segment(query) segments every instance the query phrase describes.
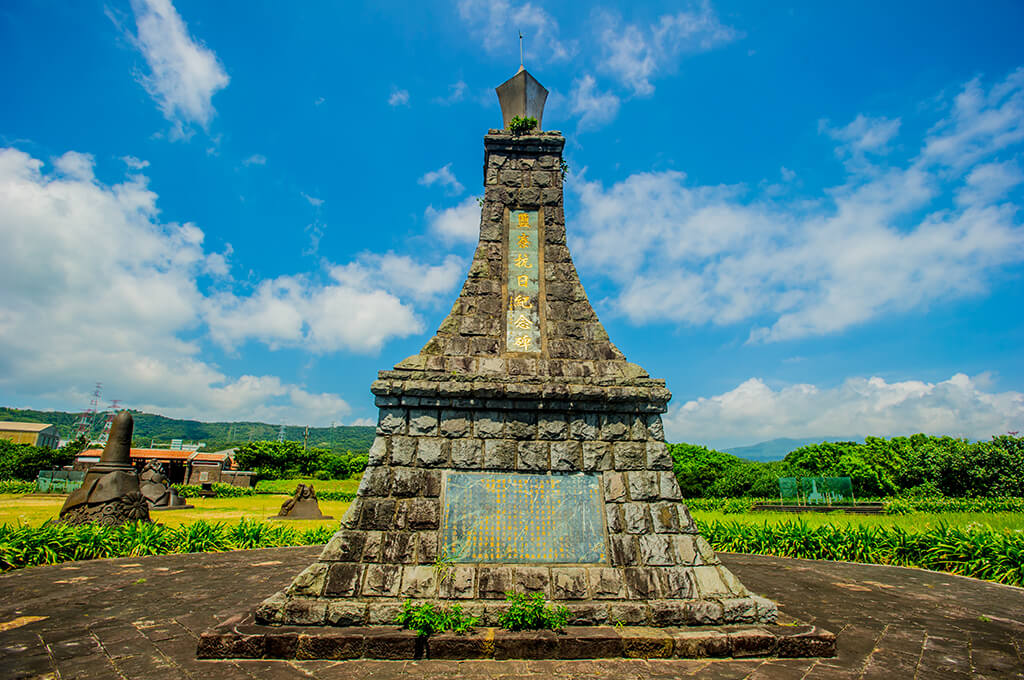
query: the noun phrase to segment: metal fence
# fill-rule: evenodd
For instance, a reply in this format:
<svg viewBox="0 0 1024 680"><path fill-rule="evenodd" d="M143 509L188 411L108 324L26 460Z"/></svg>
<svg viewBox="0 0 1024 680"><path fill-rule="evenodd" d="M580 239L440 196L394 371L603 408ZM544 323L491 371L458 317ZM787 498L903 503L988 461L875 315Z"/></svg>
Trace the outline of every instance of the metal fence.
<svg viewBox="0 0 1024 680"><path fill-rule="evenodd" d="M86 473L82 471L39 471L37 479L37 491L41 493L69 493L81 487Z"/></svg>

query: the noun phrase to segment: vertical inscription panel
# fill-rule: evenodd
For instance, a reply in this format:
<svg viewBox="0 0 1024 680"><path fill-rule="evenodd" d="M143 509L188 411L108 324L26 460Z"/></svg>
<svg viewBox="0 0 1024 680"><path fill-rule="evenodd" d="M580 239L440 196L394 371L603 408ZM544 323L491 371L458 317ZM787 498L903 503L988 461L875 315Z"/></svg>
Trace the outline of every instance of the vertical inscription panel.
<svg viewBox="0 0 1024 680"><path fill-rule="evenodd" d="M444 483L443 534L445 553L453 562L488 563L576 563L589 564L606 562L603 500L599 474L542 475L463 472L446 472Z"/></svg>
<svg viewBox="0 0 1024 680"><path fill-rule="evenodd" d="M506 327L506 350L510 352L541 353L539 290L540 278L538 211L511 210L510 214L508 236L508 261L507 284L508 295Z"/></svg>

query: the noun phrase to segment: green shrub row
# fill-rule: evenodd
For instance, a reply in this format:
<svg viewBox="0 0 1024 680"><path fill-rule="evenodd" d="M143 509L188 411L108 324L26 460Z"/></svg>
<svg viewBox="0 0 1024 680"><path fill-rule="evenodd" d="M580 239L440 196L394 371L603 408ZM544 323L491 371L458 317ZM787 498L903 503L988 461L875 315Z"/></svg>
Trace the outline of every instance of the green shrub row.
<svg viewBox="0 0 1024 680"><path fill-rule="evenodd" d="M224 483L216 482L211 485L216 498L230 498L250 496L257 494L254 488L239 487ZM199 498L202 490L202 485L173 485L179 496L183 498Z"/></svg>
<svg viewBox="0 0 1024 680"><path fill-rule="evenodd" d="M73 527L56 523L39 526L0 526L0 571L69 561L177 553L208 552L286 546L324 544L333 535L334 529L327 527L299 530L289 526L244 519L236 524L197 522L176 527L147 523L136 523L115 527L88 525Z"/></svg>
<svg viewBox="0 0 1024 680"><path fill-rule="evenodd" d="M1024 531L1000 531L976 527L960 528L945 525L918 532L908 531L898 527L828 525L812 527L797 519L776 523L750 524L728 521L697 522L700 531L716 550L751 553L808 559L844 561L925 568L1018 586L1024 586Z"/></svg>
<svg viewBox="0 0 1024 680"><path fill-rule="evenodd" d="M922 497L893 497L878 499L861 499L860 502L883 502L885 514L902 515L916 513L939 513L952 512L975 513L996 513L1007 512L1024 513L1024 497L954 498L938 496L924 496ZM779 498L762 498L754 497L724 498L710 497L708 498L688 498L683 501L691 511L719 512L725 514L744 514L750 512L755 504L779 504Z"/></svg>
<svg viewBox="0 0 1024 680"><path fill-rule="evenodd" d="M20 494L31 493L35 491L37 487L35 482L15 480L2 480L0 483L0 494Z"/></svg>

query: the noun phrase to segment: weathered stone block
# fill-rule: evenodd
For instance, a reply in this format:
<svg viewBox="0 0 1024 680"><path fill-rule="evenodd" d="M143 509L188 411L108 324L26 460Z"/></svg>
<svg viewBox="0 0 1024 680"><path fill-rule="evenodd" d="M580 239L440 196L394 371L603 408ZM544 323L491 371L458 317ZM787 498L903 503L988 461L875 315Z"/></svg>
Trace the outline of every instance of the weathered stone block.
<svg viewBox="0 0 1024 680"><path fill-rule="evenodd" d="M653 528L656 533L679 533L679 520L676 505L671 503L659 502L661 503L652 503L650 507L653 523Z"/></svg>
<svg viewBox="0 0 1024 680"><path fill-rule="evenodd" d="M364 568L361 564L347 563L336 563L331 565L324 592L327 597L350 597L358 594L361 577Z"/></svg>
<svg viewBox="0 0 1024 680"><path fill-rule="evenodd" d="M679 504L675 507L679 516L679 523L680 531L686 533L696 533L696 526L688 509L688 507L682 504Z"/></svg>
<svg viewBox="0 0 1024 680"><path fill-rule="evenodd" d="M469 434L471 427L471 422L466 411L446 410L442 410L440 423L441 435L448 438L464 437Z"/></svg>
<svg viewBox="0 0 1024 680"><path fill-rule="evenodd" d="M670 567L657 570L657 575L660 581L662 596L669 599L691 599L697 596L696 590L689 569L680 567Z"/></svg>
<svg viewBox="0 0 1024 680"><path fill-rule="evenodd" d="M658 441L664 441L665 438L662 420L660 415L652 415L646 415L646 424L647 432L649 437Z"/></svg>
<svg viewBox="0 0 1024 680"><path fill-rule="evenodd" d="M391 461L393 465L400 466L410 466L415 464L416 458L416 446L417 438L405 436L396 436L391 438L391 444L392 448Z"/></svg>
<svg viewBox="0 0 1024 680"><path fill-rule="evenodd" d="M627 592L630 599L639 600L647 600L657 598L659 595L658 585L654 576L654 571L649 569L636 567L629 567L622 570Z"/></svg>
<svg viewBox="0 0 1024 680"><path fill-rule="evenodd" d="M395 500L388 498L369 498L363 500L363 507L360 519L360 528L368 530L386 530L393 527L395 516Z"/></svg>
<svg viewBox="0 0 1024 680"><path fill-rule="evenodd" d="M503 437L504 433L504 421L503 414L498 411L481 411L474 414L473 424L475 436L486 439L495 439Z"/></svg>
<svg viewBox="0 0 1024 680"><path fill-rule="evenodd" d="M484 468L495 470L510 470L515 469L516 447L516 442L511 440L499 439L491 439L484 442Z"/></svg>
<svg viewBox="0 0 1024 680"><path fill-rule="evenodd" d="M736 596L745 597L749 596L749 592L727 568L719 564L716 568L730 593Z"/></svg>
<svg viewBox="0 0 1024 680"><path fill-rule="evenodd" d="M539 592L544 594L546 598L550 596L550 584L551 578L547 567L534 567L517 567L513 572L513 581L515 592L532 593Z"/></svg>
<svg viewBox="0 0 1024 680"><path fill-rule="evenodd" d="M697 566L691 569L700 598L718 598L731 596L732 594L715 566L709 565Z"/></svg>
<svg viewBox="0 0 1024 680"><path fill-rule="evenodd" d="M609 539L611 558L611 564L614 566L624 566L636 564L638 559L636 537L631 535L611 535Z"/></svg>
<svg viewBox="0 0 1024 680"><path fill-rule="evenodd" d="M381 562L395 564L410 563L414 561L415 546L414 541L414 534L406 531L389 531L382 535ZM400 509L399 515L406 514ZM408 524L404 520L401 524ZM407 528L406 525L398 528ZM402 502L403 508L406 502Z"/></svg>
<svg viewBox="0 0 1024 680"><path fill-rule="evenodd" d="M482 566L478 568L477 576L479 587L479 597L485 599L504 599L506 592L511 591L513 583L511 576L511 571L508 567L488 566Z"/></svg>
<svg viewBox="0 0 1024 680"><path fill-rule="evenodd" d="M410 435L425 436L437 436L439 429L439 416L438 411L430 409L409 409L409 422L408 431Z"/></svg>
<svg viewBox="0 0 1024 680"><path fill-rule="evenodd" d="M721 625L723 622L723 607L717 600L699 599L683 601L684 613L684 618L686 625Z"/></svg>
<svg viewBox="0 0 1024 680"><path fill-rule="evenodd" d="M327 563L315 562L300 573L285 591L290 595L317 597L323 593L324 585L326 580L328 569L331 565Z"/></svg>
<svg viewBox="0 0 1024 680"><path fill-rule="evenodd" d="M483 440L479 439L458 439L451 442L451 457L452 467L462 469L477 469L481 467L483 462Z"/></svg>
<svg viewBox="0 0 1024 680"><path fill-rule="evenodd" d="M402 569L403 574L400 592L403 596L418 598L431 598L436 596L436 590L434 572L431 566L407 566Z"/></svg>
<svg viewBox="0 0 1024 680"><path fill-rule="evenodd" d="M570 433L573 439L582 440L597 440L600 429L600 419L599 414L593 413L584 413L582 414L573 414L569 422L570 429Z"/></svg>
<svg viewBox="0 0 1024 680"><path fill-rule="evenodd" d="M560 440L556 441L552 441L550 445L551 469L558 471L577 471L581 469L582 448L581 443L573 440Z"/></svg>
<svg viewBox="0 0 1024 680"><path fill-rule="evenodd" d="M536 426L536 416L534 413L525 411L511 411L506 414L505 423L505 434L507 437L521 440L536 438L537 427Z"/></svg>
<svg viewBox="0 0 1024 680"><path fill-rule="evenodd" d="M369 602L367 609L367 624L372 626L381 625L393 625L396 618L402 609L402 605L389 602Z"/></svg>
<svg viewBox="0 0 1024 680"><path fill-rule="evenodd" d="M380 562L382 554L383 531L364 531L365 539L363 558L363 562Z"/></svg>
<svg viewBox="0 0 1024 680"><path fill-rule="evenodd" d="M359 494L363 496L386 496L390 495L391 489L391 470L387 467L368 467L365 471L360 481Z"/></svg>
<svg viewBox="0 0 1024 680"><path fill-rule="evenodd" d="M705 564L697 551L693 535L689 534L672 535L673 548L677 559L677 563L681 565L695 566Z"/></svg>
<svg viewBox="0 0 1024 680"><path fill-rule="evenodd" d="M604 497L606 502L619 503L626 501L626 490L624 474L616 472L605 472L602 474L604 485Z"/></svg>
<svg viewBox="0 0 1024 680"><path fill-rule="evenodd" d="M717 556L711 546L702 536L696 535L694 538L694 542L698 553L706 564L718 564L719 562Z"/></svg>
<svg viewBox="0 0 1024 680"><path fill-rule="evenodd" d="M327 625L343 627L348 626L361 626L365 624L367 616L367 604L348 600L335 600L327 603L326 620Z"/></svg>
<svg viewBox="0 0 1024 680"><path fill-rule="evenodd" d="M609 441L618 441L627 439L630 435L630 427L625 414L606 414L601 417L601 439Z"/></svg>
<svg viewBox="0 0 1024 680"><path fill-rule="evenodd" d="M600 567L602 568L589 568L589 579L593 599L625 599L626 593L623 577L620 569Z"/></svg>
<svg viewBox="0 0 1024 680"><path fill-rule="evenodd" d="M438 549L439 538L437 532L425 531L417 532L419 546L416 555L416 562L422 564L432 564L436 561Z"/></svg>
<svg viewBox="0 0 1024 680"><path fill-rule="evenodd" d="M625 529L625 525L622 510L622 506L618 504L605 503L606 521L606 525L608 533L622 533Z"/></svg>
<svg viewBox="0 0 1024 680"><path fill-rule="evenodd" d="M652 623L656 626L661 627L671 627L683 625L685 618L685 613L682 602L670 600L657 600L650 603L650 610Z"/></svg>
<svg viewBox="0 0 1024 680"><path fill-rule="evenodd" d="M443 598L468 599L474 597L474 588L476 580L476 571L474 567L467 567L457 566L451 568L440 577L439 596Z"/></svg>
<svg viewBox="0 0 1024 680"><path fill-rule="evenodd" d="M418 444L417 453L417 461L421 466L430 467L435 467L447 465L447 457L446 453L447 443L445 440L438 438L421 438Z"/></svg>
<svg viewBox="0 0 1024 680"><path fill-rule="evenodd" d="M628 479L628 487L630 499L634 501L644 501L657 500L659 497L658 477L656 472L638 471L632 471L627 473Z"/></svg>
<svg viewBox="0 0 1024 680"><path fill-rule="evenodd" d="M668 451L668 447L662 442L647 442L646 445L647 468L651 470L672 470L673 466L673 461Z"/></svg>
<svg viewBox="0 0 1024 680"><path fill-rule="evenodd" d="M720 601L723 607L723 618L730 623L753 623L757 621L757 604L751 597L739 597L735 598L725 598Z"/></svg>
<svg viewBox="0 0 1024 680"><path fill-rule="evenodd" d="M364 580L361 592L363 596L374 597L392 597L397 596L399 590L401 577L401 570L392 565L382 564L368 564L365 568Z"/></svg>
<svg viewBox="0 0 1024 680"><path fill-rule="evenodd" d="M323 625L326 615L326 602L320 599L306 598L290 598L284 606L283 621L290 625Z"/></svg>
<svg viewBox="0 0 1024 680"><path fill-rule="evenodd" d="M614 469L611 443L600 441L585 441L582 443L583 455L583 470L588 471L602 471Z"/></svg>
<svg viewBox="0 0 1024 680"><path fill-rule="evenodd" d="M682 630L674 632L674 652L676 657L685 658L722 658L731 656L731 641L728 635L722 632L702 629L703 630ZM684 605L684 624L687 614L686 609Z"/></svg>
<svg viewBox="0 0 1024 680"><path fill-rule="evenodd" d="M392 494L397 497L406 497L418 495L422 492L424 485L424 477L428 471L419 468L405 467L393 467L394 479L392 486Z"/></svg>
<svg viewBox="0 0 1024 680"><path fill-rule="evenodd" d="M404 502L408 504L407 516L409 528L416 531L439 528L439 501L435 499L421 498L415 498Z"/></svg>
<svg viewBox="0 0 1024 680"><path fill-rule="evenodd" d="M559 567L551 567L551 598L557 600L571 600L586 599L588 595L587 570L583 568Z"/></svg>
<svg viewBox="0 0 1024 680"><path fill-rule="evenodd" d="M609 621L614 625L646 625L649 620L649 615L647 606L642 604L620 603L610 603L608 607L609 613Z"/></svg>
<svg viewBox="0 0 1024 680"><path fill-rule="evenodd" d="M378 436L375 439L368 452L368 465L373 466L387 464L387 438Z"/></svg>
<svg viewBox="0 0 1024 680"><path fill-rule="evenodd" d="M407 414L405 409L399 408L381 408L379 411L378 432L384 435L401 435L406 433L407 426L406 421Z"/></svg>
<svg viewBox="0 0 1024 680"><path fill-rule="evenodd" d="M564 415L553 413L544 413L539 416L537 424L538 432L537 436L541 439L555 440L564 439L568 431L568 423Z"/></svg>
<svg viewBox="0 0 1024 680"><path fill-rule="evenodd" d="M322 562L338 561L343 562L357 562L361 560L366 539L368 532L341 530L334 534L325 547L319 558Z"/></svg>
<svg viewBox="0 0 1024 680"><path fill-rule="evenodd" d="M636 442L618 442L613 445L614 465L616 470L644 470L646 466L646 452L644 444Z"/></svg>
<svg viewBox="0 0 1024 680"><path fill-rule="evenodd" d="M527 471L543 471L549 469L549 443L545 441L521 441L518 445L518 460L517 469Z"/></svg>
<svg viewBox="0 0 1024 680"><path fill-rule="evenodd" d="M650 566L667 566L675 564L675 557L673 548L669 536L658 534L649 534L639 536L639 542L641 563Z"/></svg>
<svg viewBox="0 0 1024 680"><path fill-rule="evenodd" d="M624 524L626 533L635 534L645 534L649 532L651 528L651 521L648 515L648 507L646 503L624 503L622 506L623 510Z"/></svg>

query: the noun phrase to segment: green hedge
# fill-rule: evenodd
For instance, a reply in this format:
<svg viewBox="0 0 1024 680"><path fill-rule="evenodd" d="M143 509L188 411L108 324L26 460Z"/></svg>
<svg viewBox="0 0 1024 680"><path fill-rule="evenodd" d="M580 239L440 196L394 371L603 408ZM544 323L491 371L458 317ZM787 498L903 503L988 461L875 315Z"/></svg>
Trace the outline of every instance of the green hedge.
<svg viewBox="0 0 1024 680"><path fill-rule="evenodd" d="M890 514L907 514L918 512L941 513L945 512L990 513L1007 512L1024 513L1024 497L962 498L934 497L885 498L885 513Z"/></svg>
<svg viewBox="0 0 1024 680"><path fill-rule="evenodd" d="M0 480L0 494L20 494L31 493L35 491L37 487L35 482L15 480Z"/></svg>
<svg viewBox="0 0 1024 680"><path fill-rule="evenodd" d="M334 533L334 528L324 527L300 530L288 526L243 519L238 524L210 523L202 521L176 527L147 523L136 523L115 527L88 525L73 527L57 523L38 526L0 526L0 571L67 561L177 553L208 552L286 546L325 544Z"/></svg>
<svg viewBox="0 0 1024 680"><path fill-rule="evenodd" d="M945 525L919 532L907 531L899 527L833 526L810 527L800 519L775 523L753 524L717 521L696 523L702 534L716 550L772 555L810 559L830 560L917 567L946 572L1018 586L1024 585L1024 531L1000 531L982 528L954 528Z"/></svg>
<svg viewBox="0 0 1024 680"><path fill-rule="evenodd" d="M216 498L229 498L251 496L257 494L254 488L239 487L224 483L216 482L211 485ZM194 498L199 497L202 490L202 485L173 485L179 496L183 498Z"/></svg>

